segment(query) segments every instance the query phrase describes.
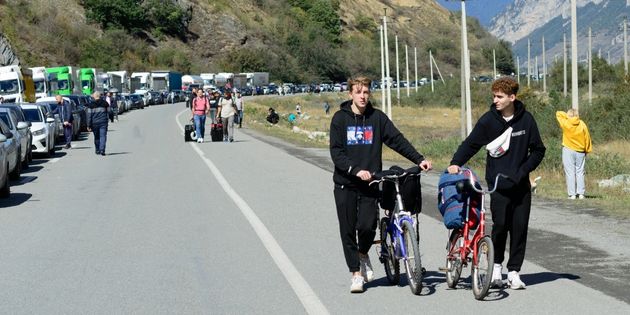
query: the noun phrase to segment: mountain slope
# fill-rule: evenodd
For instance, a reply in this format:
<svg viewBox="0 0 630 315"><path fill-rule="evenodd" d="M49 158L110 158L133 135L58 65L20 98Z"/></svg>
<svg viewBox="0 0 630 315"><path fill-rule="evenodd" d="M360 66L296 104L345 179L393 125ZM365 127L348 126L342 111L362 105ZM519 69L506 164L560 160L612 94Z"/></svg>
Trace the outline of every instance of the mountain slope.
<svg viewBox="0 0 630 315"><path fill-rule="evenodd" d="M0 31L8 40L22 64L29 66L73 65L98 67L107 70L125 69L130 71L168 68L186 73L237 71L269 71L274 79L285 81L340 80L360 72L375 77L380 77L380 59L378 26L384 13L382 8L387 8L391 62L395 62L394 36L399 36L399 62L402 70L405 65L405 43L409 48L409 65L413 65L413 48L417 46L420 75L426 76L428 69L428 50L431 49L444 75L451 73L457 75L460 56L460 18L438 5L435 0L267 0L263 1L239 0L179 0L175 3L191 13L184 38L165 35L149 25L140 30L105 28L86 17L88 12L84 6L89 1L69 0L48 1L42 0L12 0L7 2L0 1ZM491 64L482 48L492 47L498 43L474 20L469 20L469 44L474 71L487 72ZM324 16L321 12L336 15L337 25L330 26L331 16ZM119 0L109 3L132 3ZM146 4L148 0L135 0Z"/></svg>
<svg viewBox="0 0 630 315"><path fill-rule="evenodd" d="M570 5L570 0L551 0L547 1L527 0L517 0L500 15L493 20L490 32L500 38L513 43L513 49L515 54L521 57L521 62L527 58L527 38L531 40L531 56L542 56L542 39L544 35L548 60L552 61L562 57L563 34L567 36L567 47L570 47L571 24ZM585 59L588 49L588 27L592 28L592 40L593 50L595 54L601 53L601 57L607 59L609 53L614 64L623 58L623 34L621 30L624 15L630 6L630 0L577 0L578 52L579 60Z"/></svg>

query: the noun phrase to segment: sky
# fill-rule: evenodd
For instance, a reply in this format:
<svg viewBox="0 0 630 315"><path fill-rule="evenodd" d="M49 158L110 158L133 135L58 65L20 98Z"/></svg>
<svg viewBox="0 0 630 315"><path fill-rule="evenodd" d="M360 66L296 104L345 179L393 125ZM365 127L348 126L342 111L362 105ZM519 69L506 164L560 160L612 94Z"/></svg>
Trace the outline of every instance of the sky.
<svg viewBox="0 0 630 315"><path fill-rule="evenodd" d="M483 26L489 26L491 19L505 9L513 0L466 0L466 7L467 15L475 17L480 21ZM444 7L452 11L461 11L461 1L457 0L437 0L438 3Z"/></svg>

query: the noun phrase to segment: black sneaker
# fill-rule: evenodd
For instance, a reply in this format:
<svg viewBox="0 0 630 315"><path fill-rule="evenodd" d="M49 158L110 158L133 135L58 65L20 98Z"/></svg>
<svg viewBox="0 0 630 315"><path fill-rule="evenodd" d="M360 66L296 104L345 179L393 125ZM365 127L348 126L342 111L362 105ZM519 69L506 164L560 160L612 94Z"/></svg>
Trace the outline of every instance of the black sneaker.
<svg viewBox="0 0 630 315"><path fill-rule="evenodd" d="M70 149L71 147L71 145L70 144L66 144L64 147L64 149Z"/></svg>
<svg viewBox="0 0 630 315"><path fill-rule="evenodd" d="M101 152L100 155L105 156L106 156L106 153L105 152Z"/></svg>

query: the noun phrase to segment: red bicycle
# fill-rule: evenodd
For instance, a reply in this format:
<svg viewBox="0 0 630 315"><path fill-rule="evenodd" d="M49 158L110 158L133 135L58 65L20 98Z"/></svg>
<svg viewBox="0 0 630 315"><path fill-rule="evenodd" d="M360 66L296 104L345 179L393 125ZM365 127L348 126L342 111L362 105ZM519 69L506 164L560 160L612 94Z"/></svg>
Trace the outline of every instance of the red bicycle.
<svg viewBox="0 0 630 315"><path fill-rule="evenodd" d="M461 172L471 172L466 177L469 179L456 183L458 193L462 194L468 199L465 203L467 209L463 209L465 214L465 218L463 228L458 229L454 229L449 232L449 240L447 244L447 248L446 267L442 269L445 271L447 283L450 288L455 288L460 278L462 269L471 263L472 286L473 294L477 300L482 300L487 294L490 287L493 269L494 257L494 248L491 238L485 232L485 196L495 191L500 177L507 177L499 173L495 179L495 184L492 190L483 189L472 173L471 169L461 168ZM481 195L479 220L477 224L471 216L471 199L477 196L475 194ZM476 229L473 228L477 225Z"/></svg>

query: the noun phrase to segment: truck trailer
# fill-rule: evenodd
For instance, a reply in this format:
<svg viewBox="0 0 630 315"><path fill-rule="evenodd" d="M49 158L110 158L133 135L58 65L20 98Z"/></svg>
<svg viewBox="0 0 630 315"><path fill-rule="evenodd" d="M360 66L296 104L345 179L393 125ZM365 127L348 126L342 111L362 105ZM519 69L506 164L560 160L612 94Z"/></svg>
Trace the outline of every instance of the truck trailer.
<svg viewBox="0 0 630 315"><path fill-rule="evenodd" d="M36 97L34 84L32 76L32 71L29 69L23 69L17 65L11 65L9 66L0 67L0 96L3 98L3 102L12 103L31 102L35 102Z"/></svg>
<svg viewBox="0 0 630 315"><path fill-rule="evenodd" d="M152 79L152 87L154 91L163 91L170 92L174 90L180 90L182 86L182 77L181 73L165 70L163 71L154 71L151 73Z"/></svg>
<svg viewBox="0 0 630 315"><path fill-rule="evenodd" d="M77 67L73 66L62 66L58 67L45 68L48 74L48 78L50 86L51 95L80 95L81 93L80 86L81 88L81 83L78 78L77 74Z"/></svg>

